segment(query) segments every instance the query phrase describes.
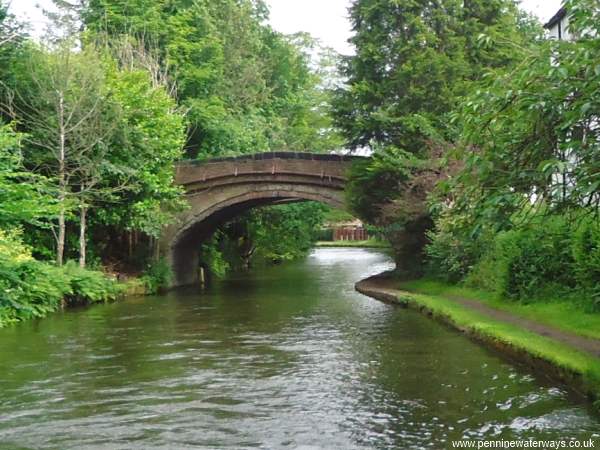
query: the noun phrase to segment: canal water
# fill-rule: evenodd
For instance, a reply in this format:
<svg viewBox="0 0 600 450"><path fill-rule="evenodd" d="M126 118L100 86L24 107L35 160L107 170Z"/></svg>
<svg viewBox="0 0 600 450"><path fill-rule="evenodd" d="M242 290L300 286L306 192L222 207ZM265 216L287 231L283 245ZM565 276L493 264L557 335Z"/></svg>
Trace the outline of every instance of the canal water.
<svg viewBox="0 0 600 450"><path fill-rule="evenodd" d="M536 375L418 313L381 303L354 292L353 284L360 279L392 267L388 257L377 251L357 249L318 249L302 261L231 277L202 293L194 289L61 313L40 321L0 330L0 449L143 449L162 448L247 449L370 449L449 448L451 440L464 438L511 439L527 438L546 439L599 437L600 420L585 402L561 386Z"/></svg>

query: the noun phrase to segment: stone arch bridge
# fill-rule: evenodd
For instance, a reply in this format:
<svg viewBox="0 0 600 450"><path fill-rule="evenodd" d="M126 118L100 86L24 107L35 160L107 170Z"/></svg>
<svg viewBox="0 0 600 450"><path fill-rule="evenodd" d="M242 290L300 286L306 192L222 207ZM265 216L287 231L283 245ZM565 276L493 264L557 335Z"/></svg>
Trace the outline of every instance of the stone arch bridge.
<svg viewBox="0 0 600 450"><path fill-rule="evenodd" d="M161 254L167 258L174 272L173 286L189 285L197 281L199 261L199 252L202 242L211 236L217 226L254 207L298 201L317 201L339 208L344 208L344 190L347 172L352 161L360 157L303 153L278 152L274 153L263 153L233 158L212 159L204 162L183 162L177 166L176 183L184 187L190 208L180 215L176 223L164 229L160 244Z"/></svg>

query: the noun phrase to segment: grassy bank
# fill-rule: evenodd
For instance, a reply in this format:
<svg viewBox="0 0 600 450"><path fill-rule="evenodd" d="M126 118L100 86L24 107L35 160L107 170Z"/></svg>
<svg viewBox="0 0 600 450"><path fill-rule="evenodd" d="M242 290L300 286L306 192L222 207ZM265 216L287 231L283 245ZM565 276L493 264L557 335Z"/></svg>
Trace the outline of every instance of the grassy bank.
<svg viewBox="0 0 600 450"><path fill-rule="evenodd" d="M316 247L322 247L331 248L335 247L350 248L380 248L387 249L391 247L388 242L382 241L371 239L373 240L357 241L320 241L315 244Z"/></svg>
<svg viewBox="0 0 600 450"><path fill-rule="evenodd" d="M595 405L600 408L600 358L552 339L500 320L496 320L478 311L451 300L448 296L471 294L472 299L478 298L475 292L470 292L424 280L406 283L392 282L375 278L357 284L357 290L367 295L386 301L393 301L424 312L466 333L472 337L527 362L531 366L566 382L596 401ZM560 309L558 305L554 305L555 310L549 309L538 319L554 326L559 319L556 311ZM515 309L510 311L516 315L525 311L524 317L537 320L534 310L526 310L524 305L514 305ZM580 314L576 320L590 325L597 320ZM587 332L579 332L580 337L594 335L597 331L587 327ZM567 325L563 319L563 329L573 332L575 326ZM494 303L489 296L479 301ZM552 318L553 322L548 322Z"/></svg>
<svg viewBox="0 0 600 450"><path fill-rule="evenodd" d="M458 297L480 302L494 308L504 311L568 332L593 339L600 339L600 313L589 313L582 309L580 305L570 300L552 299L554 300L523 303L499 298L495 295L488 292L452 285L429 279L423 279L415 281L403 282L399 286L405 290L449 298Z"/></svg>

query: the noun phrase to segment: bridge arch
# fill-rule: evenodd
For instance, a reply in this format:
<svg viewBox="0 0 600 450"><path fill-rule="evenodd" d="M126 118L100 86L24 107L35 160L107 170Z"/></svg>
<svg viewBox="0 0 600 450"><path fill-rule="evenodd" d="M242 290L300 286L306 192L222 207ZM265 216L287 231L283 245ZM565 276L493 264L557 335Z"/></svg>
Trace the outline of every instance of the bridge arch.
<svg viewBox="0 0 600 450"><path fill-rule="evenodd" d="M160 245L161 253L167 258L174 272L173 286L192 284L197 280L200 246L214 231L221 224L252 208L297 201L318 201L340 209L345 207L344 194L347 172L355 158L350 156L279 152L281 153L264 153L234 158L215 159L202 162L184 162L177 166L176 183L184 187L190 208L179 216L175 223L164 230Z"/></svg>

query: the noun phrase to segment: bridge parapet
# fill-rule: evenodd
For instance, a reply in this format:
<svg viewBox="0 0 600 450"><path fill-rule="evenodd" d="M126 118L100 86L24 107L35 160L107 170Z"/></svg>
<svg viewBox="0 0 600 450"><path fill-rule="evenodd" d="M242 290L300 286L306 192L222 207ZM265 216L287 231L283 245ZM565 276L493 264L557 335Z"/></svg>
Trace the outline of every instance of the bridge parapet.
<svg viewBox="0 0 600 450"><path fill-rule="evenodd" d="M264 177L301 176L305 179L310 177L319 179L321 184L327 181L341 183L345 180L347 170L357 157L343 155L281 152L271 152L227 158L220 158L203 161L185 161L177 165L176 174L176 183L185 187L189 191L221 184L227 179L231 182L242 182L241 178L261 177L264 182ZM240 180L236 180L239 176Z"/></svg>
<svg viewBox="0 0 600 450"><path fill-rule="evenodd" d="M176 170L176 183L184 187L190 208L181 214L177 222L164 230L160 244L162 254L167 257L175 273L174 285L192 284L196 279L201 245L214 231L218 225L251 208L294 201L310 200L323 202L337 208L344 208L344 190L348 170L353 162L361 157L342 155L276 152L201 161L186 161L179 164Z"/></svg>
<svg viewBox="0 0 600 450"><path fill-rule="evenodd" d="M352 155L345 155L329 153L330 154L303 152L260 152L262 153L249 154L237 156L212 158L208 159L187 160L182 162L186 164L203 165L217 162L250 160L257 161L261 160L280 159L293 160L295 159L321 161L331 161L340 162L364 159L364 157Z"/></svg>

